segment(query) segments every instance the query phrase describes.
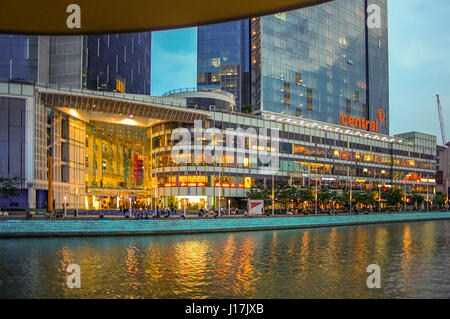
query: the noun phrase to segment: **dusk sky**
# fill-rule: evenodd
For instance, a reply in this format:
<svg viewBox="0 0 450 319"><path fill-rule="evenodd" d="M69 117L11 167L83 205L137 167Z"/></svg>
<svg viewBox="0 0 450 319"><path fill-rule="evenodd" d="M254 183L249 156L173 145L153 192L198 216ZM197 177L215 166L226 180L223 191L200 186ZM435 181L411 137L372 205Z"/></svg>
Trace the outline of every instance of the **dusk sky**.
<svg viewBox="0 0 450 319"><path fill-rule="evenodd" d="M411 131L420 131L438 136L438 145L442 142L435 95L440 94L443 109L447 140L450 140L450 0L388 0L389 31L390 103L390 135ZM152 78L151 89L152 95L161 95L170 89L196 87L196 50L197 28L190 28L170 31L154 32L152 36Z"/></svg>

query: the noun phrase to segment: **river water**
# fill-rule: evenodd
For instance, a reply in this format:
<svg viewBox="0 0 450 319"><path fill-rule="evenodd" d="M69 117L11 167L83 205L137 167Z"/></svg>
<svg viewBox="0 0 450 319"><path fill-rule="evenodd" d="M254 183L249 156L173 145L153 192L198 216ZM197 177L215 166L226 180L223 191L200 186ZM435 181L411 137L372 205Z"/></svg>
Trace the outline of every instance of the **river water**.
<svg viewBox="0 0 450 319"><path fill-rule="evenodd" d="M25 239L0 239L0 298L263 298L450 298L450 221L428 221L422 222L314 229L231 233L133 237L105 237ZM381 289L369 289L366 283L368 275L367 267L372 264L380 265L381 272ZM66 271L69 264L76 264L80 266L81 289L68 289L66 281L69 275Z"/></svg>

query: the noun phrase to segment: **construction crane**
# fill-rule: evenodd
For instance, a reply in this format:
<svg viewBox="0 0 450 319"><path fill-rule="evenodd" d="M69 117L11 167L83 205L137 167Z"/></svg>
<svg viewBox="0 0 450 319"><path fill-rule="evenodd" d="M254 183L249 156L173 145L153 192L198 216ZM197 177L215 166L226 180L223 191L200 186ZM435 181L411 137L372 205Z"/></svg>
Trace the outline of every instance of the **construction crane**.
<svg viewBox="0 0 450 319"><path fill-rule="evenodd" d="M441 131L443 144L445 147L446 142L447 142L445 134L445 128L444 121L442 113L442 109L440 101L440 98L438 94L437 97L437 101L438 111L440 122Z"/></svg>

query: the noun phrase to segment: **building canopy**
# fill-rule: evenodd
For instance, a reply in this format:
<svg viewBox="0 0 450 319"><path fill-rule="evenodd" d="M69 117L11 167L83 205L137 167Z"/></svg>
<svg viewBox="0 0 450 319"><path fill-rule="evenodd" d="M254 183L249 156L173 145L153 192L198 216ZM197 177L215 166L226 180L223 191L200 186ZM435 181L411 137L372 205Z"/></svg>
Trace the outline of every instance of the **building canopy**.
<svg viewBox="0 0 450 319"><path fill-rule="evenodd" d="M163 30L184 27L189 27L223 22L265 15L320 4L331 0L229 0L225 2L221 1L199 0L188 1L172 0L133 0L129 1L115 0L96 0L60 1L48 0L34 1L30 0L18 1L1 1L0 8L0 32L11 33L42 34L78 34L132 32L142 31Z"/></svg>

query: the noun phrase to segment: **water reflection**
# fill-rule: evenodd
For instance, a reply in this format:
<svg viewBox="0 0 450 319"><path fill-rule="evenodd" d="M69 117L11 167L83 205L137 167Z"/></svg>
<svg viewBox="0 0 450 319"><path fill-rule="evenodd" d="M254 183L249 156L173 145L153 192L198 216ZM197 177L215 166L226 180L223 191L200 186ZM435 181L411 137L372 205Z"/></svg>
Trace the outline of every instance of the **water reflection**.
<svg viewBox="0 0 450 319"><path fill-rule="evenodd" d="M13 298L285 298L416 298L450 297L450 278L448 266L450 262L450 221L435 221L431 222L299 230L175 236L44 239L30 239L0 240L0 297ZM366 288L367 266L374 263L380 265L382 272L382 289L372 290ZM66 289L67 266L73 263L81 265L81 289Z"/></svg>

